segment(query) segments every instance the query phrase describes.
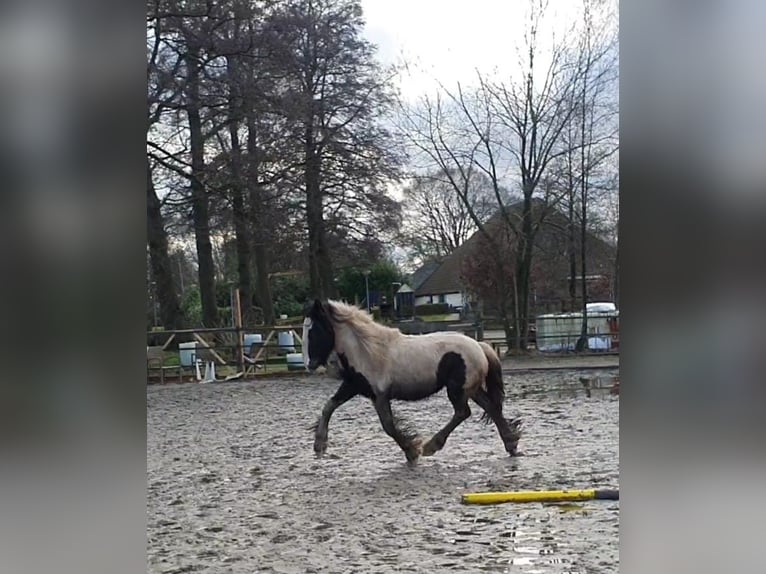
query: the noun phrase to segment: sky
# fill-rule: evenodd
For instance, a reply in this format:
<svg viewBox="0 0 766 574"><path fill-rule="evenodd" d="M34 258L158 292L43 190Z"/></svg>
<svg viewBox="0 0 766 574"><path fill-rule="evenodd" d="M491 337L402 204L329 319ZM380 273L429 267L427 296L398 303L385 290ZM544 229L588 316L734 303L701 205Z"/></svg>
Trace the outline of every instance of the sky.
<svg viewBox="0 0 766 574"><path fill-rule="evenodd" d="M409 72L401 78L400 89L405 99L414 100L419 96L437 89L439 81L452 88L458 81L467 84L475 80L477 68L484 73L512 74L518 60L516 46L523 38L527 0L472 0L468 2L447 0L362 0L368 38L378 46L378 56L384 63L396 63L404 57L409 64ZM563 34L566 27L575 18L579 4L576 0L550 0L546 21L546 33L541 35L540 42L551 42L552 33Z"/></svg>
<svg viewBox="0 0 766 574"><path fill-rule="evenodd" d="M440 0L361 0L366 23L365 34L378 48L378 59L387 64L408 63L407 71L398 77L400 93L405 100L415 103L421 96L438 92L440 83L452 91L459 81L464 87L477 81L477 69L484 74L501 76L506 79L518 73L519 49L523 43L527 20L529 0L472 0L468 1ZM538 61L541 70L545 68L545 50L566 36L573 23L580 21L581 2L577 0L548 0L548 5L538 38L540 49ZM402 199L402 182L389 184L388 192L397 199ZM398 249L394 255L398 260L403 254ZM405 264L406 257L399 261Z"/></svg>

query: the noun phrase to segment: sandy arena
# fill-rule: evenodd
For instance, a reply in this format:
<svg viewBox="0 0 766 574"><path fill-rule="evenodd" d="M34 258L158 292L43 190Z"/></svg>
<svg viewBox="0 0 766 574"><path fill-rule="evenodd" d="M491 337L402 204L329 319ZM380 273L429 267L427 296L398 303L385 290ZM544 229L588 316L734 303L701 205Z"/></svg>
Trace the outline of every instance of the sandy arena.
<svg viewBox="0 0 766 574"><path fill-rule="evenodd" d="M398 446L385 434L369 401L359 397L340 408L330 421L328 455L318 460L313 453L312 426L338 382L317 376L265 379L247 382L154 386L147 387L147 547L149 572L258 573L486 572L595 574L619 571L619 502L597 501L563 505L523 504L472 506L460 504L460 494L472 491L619 487L618 397L610 393L613 377L578 370L506 374L506 416L521 416L525 426L520 448L527 456L509 459L493 426L479 423L480 408L471 402L473 416L452 434L443 450L409 468ZM428 438L451 418L452 407L443 392L420 403L394 403L394 411Z"/></svg>

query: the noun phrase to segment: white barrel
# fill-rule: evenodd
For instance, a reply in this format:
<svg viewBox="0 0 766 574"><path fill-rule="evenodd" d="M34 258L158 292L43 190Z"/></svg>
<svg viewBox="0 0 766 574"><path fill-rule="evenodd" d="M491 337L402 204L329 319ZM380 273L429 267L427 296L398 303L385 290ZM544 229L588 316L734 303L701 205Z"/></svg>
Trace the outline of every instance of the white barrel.
<svg viewBox="0 0 766 574"><path fill-rule="evenodd" d="M184 367L193 367L194 361L196 355L197 341L193 341L191 342L179 343L179 351L180 365Z"/></svg>
<svg viewBox="0 0 766 574"><path fill-rule="evenodd" d="M288 370L304 370L305 366L303 361L303 357L302 353L288 353L286 356Z"/></svg>
<svg viewBox="0 0 766 574"><path fill-rule="evenodd" d="M295 349L294 337L292 332L288 331L278 332L278 343L281 349L290 353L294 353Z"/></svg>
<svg viewBox="0 0 766 574"><path fill-rule="evenodd" d="M245 354L249 354L251 350L253 344L261 345L263 341L263 338L261 334L253 333L247 333L243 335L243 349Z"/></svg>

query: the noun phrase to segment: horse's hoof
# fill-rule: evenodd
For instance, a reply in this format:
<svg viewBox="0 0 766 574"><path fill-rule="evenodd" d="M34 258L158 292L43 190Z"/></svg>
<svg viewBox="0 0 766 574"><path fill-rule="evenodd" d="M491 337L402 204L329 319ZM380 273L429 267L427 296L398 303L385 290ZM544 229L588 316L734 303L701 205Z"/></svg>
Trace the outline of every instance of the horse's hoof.
<svg viewBox="0 0 766 574"><path fill-rule="evenodd" d="M422 447L421 452L422 456L427 457L434 455L438 450L434 444L429 441Z"/></svg>
<svg viewBox="0 0 766 574"><path fill-rule="evenodd" d="M405 452L406 457L408 462L412 463L420 457L422 453L422 439L416 438L411 441L409 446Z"/></svg>
<svg viewBox="0 0 766 574"><path fill-rule="evenodd" d="M327 444L325 443L323 444L319 443L319 444L315 443L314 448L315 455L318 457L322 457L325 453L327 449Z"/></svg>

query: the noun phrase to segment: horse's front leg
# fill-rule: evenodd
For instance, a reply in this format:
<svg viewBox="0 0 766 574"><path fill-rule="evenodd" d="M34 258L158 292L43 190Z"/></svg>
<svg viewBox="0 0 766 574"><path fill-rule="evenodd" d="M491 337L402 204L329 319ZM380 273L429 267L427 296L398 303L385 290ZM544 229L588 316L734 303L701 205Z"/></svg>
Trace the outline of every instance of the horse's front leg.
<svg viewBox="0 0 766 574"><path fill-rule="evenodd" d="M413 463L420 455L420 441L417 434L400 428L397 425L391 409L390 398L383 396L376 396L374 400L374 404L383 428L387 434L393 438L404 452L408 461Z"/></svg>
<svg viewBox="0 0 766 574"><path fill-rule="evenodd" d="M314 450L317 455L322 455L326 450L328 438L328 427L331 416L336 409L358 394L358 392L354 385L344 381L335 393L325 404L315 430Z"/></svg>

